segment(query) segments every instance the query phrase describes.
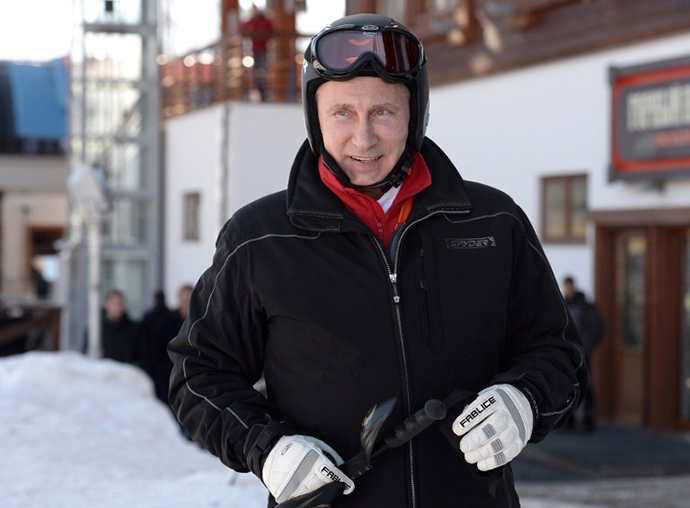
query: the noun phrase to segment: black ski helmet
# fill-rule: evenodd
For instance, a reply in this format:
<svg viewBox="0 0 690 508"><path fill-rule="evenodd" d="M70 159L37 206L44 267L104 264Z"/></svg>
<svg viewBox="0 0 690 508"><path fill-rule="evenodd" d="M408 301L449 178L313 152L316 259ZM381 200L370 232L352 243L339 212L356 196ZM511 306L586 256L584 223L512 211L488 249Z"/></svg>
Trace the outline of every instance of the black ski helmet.
<svg viewBox="0 0 690 508"><path fill-rule="evenodd" d="M302 75L302 94L306 131L312 152L316 155L323 155L327 167L343 184L360 189L383 188L384 192L392 185L399 186L411 163L411 152L420 150L425 136L429 112L429 92L426 59L421 41L402 25L389 17L375 14L356 14L341 18L328 25L313 38L305 51ZM316 102L316 92L318 87L327 81L345 81L360 76L378 77L389 83L401 83L406 85L410 92L410 120L406 145L400 160L385 179L371 186L361 187L351 184L348 177L324 149ZM354 58L345 58L340 50L344 47L359 52ZM349 38L347 34L364 41L365 47L356 48L362 44ZM373 44L366 44L367 39Z"/></svg>

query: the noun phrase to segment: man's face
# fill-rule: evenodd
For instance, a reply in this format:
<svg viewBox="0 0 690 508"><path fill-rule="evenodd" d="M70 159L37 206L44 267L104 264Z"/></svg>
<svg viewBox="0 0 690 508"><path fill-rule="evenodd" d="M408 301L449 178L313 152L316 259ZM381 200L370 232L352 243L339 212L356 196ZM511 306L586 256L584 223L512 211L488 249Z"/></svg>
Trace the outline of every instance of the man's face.
<svg viewBox="0 0 690 508"><path fill-rule="evenodd" d="M189 304L191 296L192 290L187 288L184 288L179 291L178 295L179 301L179 312L182 318L186 319L189 313Z"/></svg>
<svg viewBox="0 0 690 508"><path fill-rule="evenodd" d="M574 296L575 292L574 284L570 282L565 282L564 285L564 295L567 299L571 299Z"/></svg>
<svg viewBox="0 0 690 508"><path fill-rule="evenodd" d="M320 86L317 91L318 116L325 148L349 178L352 184L364 186L377 183L382 180L389 174L404 151L408 133L410 92L403 84L391 84L375 77L358 77L351 80L341 82L329 81Z"/></svg>
<svg viewBox="0 0 690 508"><path fill-rule="evenodd" d="M117 321L124 315L125 307L125 302L121 295L115 293L111 293L107 298L104 305L107 317L112 321Z"/></svg>

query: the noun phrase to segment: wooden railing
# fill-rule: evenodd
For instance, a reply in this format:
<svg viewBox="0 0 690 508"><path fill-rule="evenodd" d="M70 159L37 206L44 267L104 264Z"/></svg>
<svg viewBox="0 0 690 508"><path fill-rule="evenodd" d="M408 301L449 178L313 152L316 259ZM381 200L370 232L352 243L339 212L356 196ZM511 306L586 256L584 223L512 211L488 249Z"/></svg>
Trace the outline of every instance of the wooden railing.
<svg viewBox="0 0 690 508"><path fill-rule="evenodd" d="M222 39L216 43L173 60L161 62L162 108L162 118L167 118L229 100L259 102L261 98L253 78L253 57L251 49L251 38L240 35L234 35ZM308 36L295 33L272 32L268 42L266 76L267 100L279 102L300 102L300 87L303 48L308 41Z"/></svg>
<svg viewBox="0 0 690 508"><path fill-rule="evenodd" d="M60 341L60 330L61 308L56 306L33 304L20 304L6 305L0 304L0 355L10 352L22 352L35 349L48 350L58 350Z"/></svg>

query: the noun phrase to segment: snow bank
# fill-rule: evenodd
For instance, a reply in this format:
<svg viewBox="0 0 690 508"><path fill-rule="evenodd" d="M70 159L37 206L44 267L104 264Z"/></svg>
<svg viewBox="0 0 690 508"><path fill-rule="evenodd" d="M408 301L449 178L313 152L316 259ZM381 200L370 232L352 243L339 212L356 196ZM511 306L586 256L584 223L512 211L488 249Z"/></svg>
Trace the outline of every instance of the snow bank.
<svg viewBox="0 0 690 508"><path fill-rule="evenodd" d="M266 489L253 475L234 473L209 454L183 438L170 410L156 399L149 378L137 368L108 360L92 360L75 353L43 353L26 354L0 359L0 505L5 508L50 507L188 507L257 508L266 506Z"/></svg>

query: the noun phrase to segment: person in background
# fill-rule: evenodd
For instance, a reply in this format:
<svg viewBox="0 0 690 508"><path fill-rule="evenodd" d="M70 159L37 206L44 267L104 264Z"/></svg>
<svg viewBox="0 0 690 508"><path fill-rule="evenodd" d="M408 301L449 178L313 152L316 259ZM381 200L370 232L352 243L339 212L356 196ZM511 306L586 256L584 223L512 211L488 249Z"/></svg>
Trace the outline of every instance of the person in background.
<svg viewBox="0 0 690 508"><path fill-rule="evenodd" d="M143 367L144 351L144 340L140 324L128 316L126 309L126 298L122 291L115 289L108 292L105 299L102 320L102 349L103 357Z"/></svg>
<svg viewBox="0 0 690 508"><path fill-rule="evenodd" d="M270 492L268 506L292 500L293 505L336 490L338 508L418 507L423 508L520 506L510 463L530 441L537 442L562 423L577 406L589 380L577 333L540 243L526 215L509 195L485 185L464 180L443 150L425 136L429 99L426 59L422 42L401 24L385 16L361 13L334 21L313 38L306 51L301 81L307 138L295 156L286 190L263 197L237 211L219 233L215 258L192 292L189 317L168 348L174 363L170 386L170 403L191 437L235 470L257 474ZM434 398L449 401L449 414L442 424L383 454L368 474L352 480L339 466L362 450L361 423L370 406L393 397L399 400L385 424L385 432ZM264 373L266 397L253 387ZM459 391L466 393L453 404L450 395Z"/></svg>
<svg viewBox="0 0 690 508"><path fill-rule="evenodd" d="M31 277L33 284L35 294L37 298L41 300L45 300L48 298L50 290L50 284L44 277L41 271L40 263L37 261L33 261L31 268Z"/></svg>
<svg viewBox="0 0 690 508"><path fill-rule="evenodd" d="M600 342L604 332L603 319L595 304L588 301L584 293L578 289L572 276L566 276L564 280L564 295L566 303L580 335L586 361L591 372L591 358L594 350ZM594 432L596 428L595 399L591 382L585 394L582 406L582 429L587 432ZM563 427L571 429L576 427L577 411L571 417Z"/></svg>
<svg viewBox="0 0 690 508"><path fill-rule="evenodd" d="M170 374L172 367L172 362L167 353L168 344L178 333L184 321L188 315L190 297L193 289L192 285L183 285L178 292L178 308L168 312L156 321L152 328L150 340L149 372L154 382L156 397L168 406L168 393Z"/></svg>
<svg viewBox="0 0 690 508"><path fill-rule="evenodd" d="M153 332L159 321L170 313L170 310L166 303L165 294L163 290L157 290L153 296L153 305L146 311L142 320L142 332L145 342L145 350L144 367L147 373L154 382L155 379L153 369L153 361L155 354L154 347Z"/></svg>
<svg viewBox="0 0 690 508"><path fill-rule="evenodd" d="M142 321L142 325L147 338L150 338L154 328L160 319L168 315L171 312L166 303L165 293L161 290L157 290L154 294L153 305L144 315Z"/></svg>
<svg viewBox="0 0 690 508"><path fill-rule="evenodd" d="M251 37L252 47L252 53L254 61L253 70L253 85L259 91L262 103L268 100L267 78L268 60L267 46L270 38L270 34L273 30L273 25L271 21L260 9L253 5L251 9L251 14L249 20L240 24L240 29L243 33Z"/></svg>

